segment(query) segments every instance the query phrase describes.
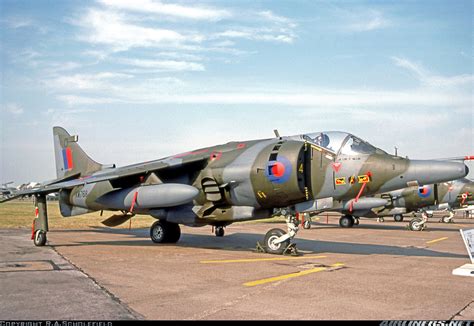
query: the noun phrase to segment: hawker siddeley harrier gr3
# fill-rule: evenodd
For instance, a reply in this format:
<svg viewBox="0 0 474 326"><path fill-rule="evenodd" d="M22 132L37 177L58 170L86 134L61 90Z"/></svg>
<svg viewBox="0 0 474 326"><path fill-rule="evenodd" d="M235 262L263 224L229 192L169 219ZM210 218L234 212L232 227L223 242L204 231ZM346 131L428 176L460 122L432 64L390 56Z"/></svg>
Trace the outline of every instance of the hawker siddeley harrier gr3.
<svg viewBox="0 0 474 326"><path fill-rule="evenodd" d="M445 162L430 160L411 160L390 155L353 135L343 132L321 132L280 138L278 131L275 138L269 139L233 142L183 153L157 160L118 168L99 164L88 157L78 144L78 137L69 135L63 128L53 127L57 179L43 184L35 189L17 192L8 199L31 194L35 196L37 217L35 221L33 238L35 245L45 245L48 228L46 198L47 193L60 191L59 202L61 214L66 217L102 210L122 212L103 221L105 225L114 225L125 222L135 214L148 214L158 219L150 228L151 240L157 243L176 243L180 237L180 224L191 226L211 225L216 227L216 236L224 235L224 227L234 222L267 218L275 214L286 216L288 232L278 229L272 229L265 235L264 246L268 253L282 253L289 247L298 230L297 213L329 208L334 200L357 209L360 204L371 205L358 200L360 196L395 190L413 184L428 184L456 179L467 175L468 167L461 162ZM379 202L372 205L381 206Z"/></svg>

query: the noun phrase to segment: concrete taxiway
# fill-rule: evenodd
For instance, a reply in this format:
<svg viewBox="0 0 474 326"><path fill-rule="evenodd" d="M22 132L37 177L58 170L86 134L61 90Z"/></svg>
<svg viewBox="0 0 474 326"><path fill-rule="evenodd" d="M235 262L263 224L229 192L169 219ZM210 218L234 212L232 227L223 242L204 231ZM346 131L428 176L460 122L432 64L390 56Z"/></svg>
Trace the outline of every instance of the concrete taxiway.
<svg viewBox="0 0 474 326"><path fill-rule="evenodd" d="M27 230L0 230L0 319L80 319L136 318L159 319L474 319L474 278L451 275L452 270L468 262L468 257L458 229L474 227L474 219L457 219L455 224L440 224L435 221L429 222L427 231L415 232L406 230L406 222L398 223L388 221L384 223L363 219L360 225L351 229L338 228L338 217L323 215L310 230L300 230L295 242L303 255L298 257L276 256L253 252L256 242L262 239L265 232L274 227L285 228L285 224L267 223L230 225L222 238L214 237L209 227L201 228L182 227L182 239L175 245L155 245L150 240L146 229L118 230L103 228L80 230L53 230L47 234L50 247L36 248L31 241Z"/></svg>

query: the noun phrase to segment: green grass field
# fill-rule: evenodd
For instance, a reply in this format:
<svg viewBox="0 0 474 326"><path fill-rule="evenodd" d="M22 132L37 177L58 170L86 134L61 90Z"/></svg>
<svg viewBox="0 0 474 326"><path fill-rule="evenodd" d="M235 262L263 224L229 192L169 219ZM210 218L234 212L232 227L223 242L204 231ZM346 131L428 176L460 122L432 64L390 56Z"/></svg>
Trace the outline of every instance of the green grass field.
<svg viewBox="0 0 474 326"><path fill-rule="evenodd" d="M93 227L105 227L101 222L115 213L104 211L103 216L100 216L100 212L96 212L67 218L62 217L59 210L59 205L57 201L49 201L47 205L48 209L49 226L50 230L59 229L83 229ZM34 217L35 208L32 200L26 199L24 200L13 200L0 205L0 228L31 228ZM132 228L147 228L157 220L150 216L141 215L137 215L132 218ZM242 222L245 223L256 223L263 222L280 223L285 222L283 218L279 217L256 221ZM127 222L116 228L129 228L129 222Z"/></svg>

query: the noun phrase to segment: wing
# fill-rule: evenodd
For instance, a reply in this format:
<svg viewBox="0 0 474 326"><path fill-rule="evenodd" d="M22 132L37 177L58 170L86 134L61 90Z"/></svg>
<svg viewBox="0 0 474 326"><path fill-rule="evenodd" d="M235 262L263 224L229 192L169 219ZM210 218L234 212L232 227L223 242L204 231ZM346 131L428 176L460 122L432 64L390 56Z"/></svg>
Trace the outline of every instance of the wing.
<svg viewBox="0 0 474 326"><path fill-rule="evenodd" d="M20 197L40 194L45 195L51 193L57 192L63 189L70 189L78 186L100 182L108 181L120 187L125 184L136 183L140 180L136 177L144 176L153 172L163 172L192 164L201 163L206 164L210 155L202 155L191 153L188 155L179 155L158 160L131 165L119 168L113 168L102 170L93 174L93 175L65 181L61 180L55 180L44 184L36 188L28 189L17 191L4 198L0 199L0 203L12 200Z"/></svg>

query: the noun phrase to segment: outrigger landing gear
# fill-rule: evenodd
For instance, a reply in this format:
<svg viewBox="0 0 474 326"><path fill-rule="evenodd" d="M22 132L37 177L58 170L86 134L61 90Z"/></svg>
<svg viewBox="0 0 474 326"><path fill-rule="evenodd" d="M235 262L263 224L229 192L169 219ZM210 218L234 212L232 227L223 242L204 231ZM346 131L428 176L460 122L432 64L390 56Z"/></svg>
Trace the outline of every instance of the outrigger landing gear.
<svg viewBox="0 0 474 326"><path fill-rule="evenodd" d="M274 254L285 254L289 253L293 255L298 255L298 252L294 243L291 243L291 241L296 235L299 229L298 226L299 222L294 215L288 215L286 219L288 230L286 234L284 230L278 228L272 229L266 233L263 246L257 243L257 250L263 248L267 253Z"/></svg>
<svg viewBox="0 0 474 326"><path fill-rule="evenodd" d="M451 223L455 222L453 220L454 215L455 215L453 211L449 211L449 216L443 216L440 220L440 222L445 223Z"/></svg>
<svg viewBox="0 0 474 326"><path fill-rule="evenodd" d="M34 241L35 246L44 246L47 241L47 232L49 231L48 224L46 197L45 195L35 195L35 213L36 217L33 223L32 237L33 243Z"/></svg>

